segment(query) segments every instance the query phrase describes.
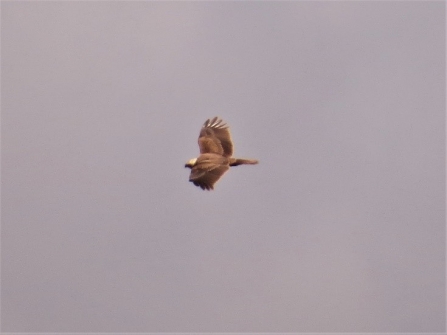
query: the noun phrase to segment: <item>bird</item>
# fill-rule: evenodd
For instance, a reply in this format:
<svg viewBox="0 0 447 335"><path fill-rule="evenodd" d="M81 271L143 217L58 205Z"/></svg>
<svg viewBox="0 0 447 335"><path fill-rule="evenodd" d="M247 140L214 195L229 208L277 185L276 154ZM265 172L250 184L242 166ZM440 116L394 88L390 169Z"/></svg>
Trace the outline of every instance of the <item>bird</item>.
<svg viewBox="0 0 447 335"><path fill-rule="evenodd" d="M233 144L228 126L223 120L216 117L206 120L201 128L198 140L200 155L196 158L191 159L185 164L185 168L191 168L189 181L203 190L213 190L215 184L230 167L246 164L254 165L259 163L257 159L233 158Z"/></svg>

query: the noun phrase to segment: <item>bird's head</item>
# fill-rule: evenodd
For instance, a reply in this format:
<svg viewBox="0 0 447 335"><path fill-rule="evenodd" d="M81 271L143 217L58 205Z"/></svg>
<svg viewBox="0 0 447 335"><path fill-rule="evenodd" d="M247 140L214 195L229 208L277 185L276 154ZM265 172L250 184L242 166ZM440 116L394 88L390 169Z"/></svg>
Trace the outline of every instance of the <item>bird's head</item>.
<svg viewBox="0 0 447 335"><path fill-rule="evenodd" d="M185 165L185 167L191 168L196 164L197 158L192 158L194 159L190 159Z"/></svg>

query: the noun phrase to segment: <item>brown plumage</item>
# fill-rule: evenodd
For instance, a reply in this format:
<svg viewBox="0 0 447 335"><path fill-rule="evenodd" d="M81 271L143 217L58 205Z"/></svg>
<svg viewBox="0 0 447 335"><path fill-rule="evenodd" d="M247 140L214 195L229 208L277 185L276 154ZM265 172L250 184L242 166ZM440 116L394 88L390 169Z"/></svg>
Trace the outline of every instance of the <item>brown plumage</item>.
<svg viewBox="0 0 447 335"><path fill-rule="evenodd" d="M197 186L205 190L213 190L215 184L220 178L231 166L235 166L243 164L257 164L259 161L252 159L241 159L231 157L233 153L233 145L228 126L215 116L213 119L207 119L201 129L198 141L200 152L200 156L187 162L184 166L191 169L189 181L193 182Z"/></svg>

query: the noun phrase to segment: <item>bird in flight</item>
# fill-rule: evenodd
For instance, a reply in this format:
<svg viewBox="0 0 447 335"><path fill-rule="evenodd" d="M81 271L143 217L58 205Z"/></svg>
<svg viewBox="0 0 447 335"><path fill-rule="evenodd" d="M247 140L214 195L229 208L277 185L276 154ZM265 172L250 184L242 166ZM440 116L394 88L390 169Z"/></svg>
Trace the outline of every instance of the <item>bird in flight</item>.
<svg viewBox="0 0 447 335"><path fill-rule="evenodd" d="M220 178L231 166L235 166L243 164L257 164L259 161L252 159L243 159L231 157L233 153L233 145L228 126L217 116L212 119L208 119L202 126L198 140L200 151L199 157L189 160L184 166L191 169L189 181L204 190L213 190L215 184Z"/></svg>

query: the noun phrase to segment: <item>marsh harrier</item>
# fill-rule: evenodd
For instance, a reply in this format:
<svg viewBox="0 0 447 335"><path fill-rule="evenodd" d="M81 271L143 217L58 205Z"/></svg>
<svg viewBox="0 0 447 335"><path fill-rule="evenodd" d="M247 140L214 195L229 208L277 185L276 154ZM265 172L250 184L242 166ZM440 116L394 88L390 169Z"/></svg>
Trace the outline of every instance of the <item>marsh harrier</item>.
<svg viewBox="0 0 447 335"><path fill-rule="evenodd" d="M257 164L259 161L252 159L243 159L231 157L233 153L233 145L228 126L215 116L213 119L208 119L202 126L198 140L200 151L199 157L189 160L184 166L192 169L188 180L204 190L213 190L215 184L220 178L231 166L235 166L243 164Z"/></svg>

